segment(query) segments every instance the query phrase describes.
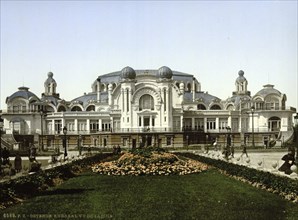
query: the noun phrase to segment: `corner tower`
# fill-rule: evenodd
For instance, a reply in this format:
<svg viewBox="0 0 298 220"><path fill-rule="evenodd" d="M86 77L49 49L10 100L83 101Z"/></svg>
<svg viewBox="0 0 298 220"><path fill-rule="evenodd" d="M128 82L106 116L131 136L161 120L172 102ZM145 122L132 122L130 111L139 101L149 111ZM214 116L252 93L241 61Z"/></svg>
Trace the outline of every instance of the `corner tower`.
<svg viewBox="0 0 298 220"><path fill-rule="evenodd" d="M47 79L44 83L44 87L45 89L43 94L41 95L44 96L53 96L59 98L59 94L56 93L57 84L53 77L53 73L51 72L48 73L48 77Z"/></svg>

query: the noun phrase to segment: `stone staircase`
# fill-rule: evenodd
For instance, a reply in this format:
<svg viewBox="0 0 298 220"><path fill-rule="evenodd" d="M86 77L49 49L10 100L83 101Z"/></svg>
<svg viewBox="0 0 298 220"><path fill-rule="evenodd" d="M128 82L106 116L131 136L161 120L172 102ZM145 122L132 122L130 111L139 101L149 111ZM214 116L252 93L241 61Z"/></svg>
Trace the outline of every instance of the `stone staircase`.
<svg viewBox="0 0 298 220"><path fill-rule="evenodd" d="M14 145L18 143L17 142L12 134L2 134L1 139L1 146L2 148L6 147L7 149L12 150Z"/></svg>

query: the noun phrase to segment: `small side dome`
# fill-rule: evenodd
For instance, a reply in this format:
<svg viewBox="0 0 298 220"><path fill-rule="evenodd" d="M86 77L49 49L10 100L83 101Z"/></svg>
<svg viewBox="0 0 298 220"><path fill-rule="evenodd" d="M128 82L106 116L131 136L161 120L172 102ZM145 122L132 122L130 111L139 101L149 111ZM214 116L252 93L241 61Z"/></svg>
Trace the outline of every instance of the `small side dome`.
<svg viewBox="0 0 298 220"><path fill-rule="evenodd" d="M124 79L135 79L136 77L136 75L135 70L128 66L124 68L121 70L121 77Z"/></svg>
<svg viewBox="0 0 298 220"><path fill-rule="evenodd" d="M165 66L164 66L160 68L159 67L158 73L160 78L171 79L173 75L172 71L169 67Z"/></svg>
<svg viewBox="0 0 298 220"><path fill-rule="evenodd" d="M239 76L238 77L236 80L236 82L241 83L242 82L247 81L245 77L244 76L244 71L242 70L241 69L238 73Z"/></svg>
<svg viewBox="0 0 298 220"><path fill-rule="evenodd" d="M255 96L260 96L264 98L268 95L276 95L280 97L282 93L278 90L274 88L274 85L268 84L266 85L264 85L262 90L261 88L261 90L257 92Z"/></svg>

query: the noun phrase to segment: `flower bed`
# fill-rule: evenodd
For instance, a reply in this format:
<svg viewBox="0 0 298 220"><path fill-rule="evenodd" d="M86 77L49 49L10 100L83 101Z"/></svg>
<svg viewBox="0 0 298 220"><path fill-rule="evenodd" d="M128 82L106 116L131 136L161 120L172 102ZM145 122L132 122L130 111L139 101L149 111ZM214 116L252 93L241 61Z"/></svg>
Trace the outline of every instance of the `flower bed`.
<svg viewBox="0 0 298 220"><path fill-rule="evenodd" d="M154 152L146 153L125 153L117 160L95 164L92 168L93 172L101 174L112 175L132 175L136 176L143 175L184 175L194 173L198 173L208 169L207 165L197 161L193 160L182 160L173 154L168 153L164 152L160 152L152 151Z"/></svg>
<svg viewBox="0 0 298 220"><path fill-rule="evenodd" d="M241 181L246 182L256 187L261 188L266 190L280 195L288 200L298 203L298 181L286 177L278 176L268 172L258 170L244 166L230 163L221 160L217 160L190 153L176 153L176 155L180 155L202 162L215 167L221 170L225 174Z"/></svg>

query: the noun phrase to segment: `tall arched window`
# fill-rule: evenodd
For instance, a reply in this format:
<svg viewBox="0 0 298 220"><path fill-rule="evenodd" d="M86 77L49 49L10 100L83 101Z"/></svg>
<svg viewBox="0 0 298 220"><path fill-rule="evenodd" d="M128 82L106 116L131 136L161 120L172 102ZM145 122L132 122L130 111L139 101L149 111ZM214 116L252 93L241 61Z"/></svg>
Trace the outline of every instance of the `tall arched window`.
<svg viewBox="0 0 298 220"><path fill-rule="evenodd" d="M154 110L154 100L152 96L147 94L146 94L142 96L141 97L139 101L139 109L140 111L145 109Z"/></svg>
<svg viewBox="0 0 298 220"><path fill-rule="evenodd" d="M187 91L190 92L191 90L191 83L188 83L187 86Z"/></svg>

